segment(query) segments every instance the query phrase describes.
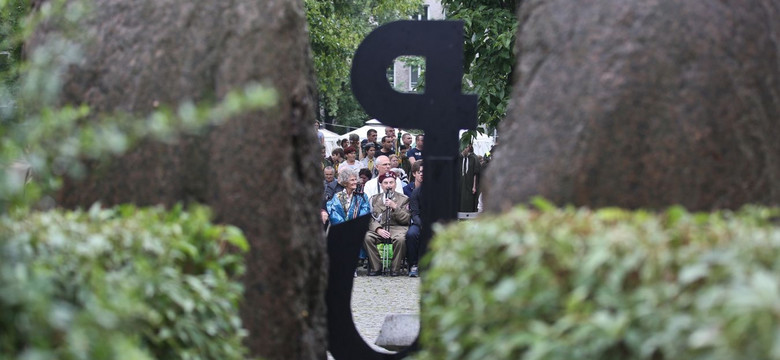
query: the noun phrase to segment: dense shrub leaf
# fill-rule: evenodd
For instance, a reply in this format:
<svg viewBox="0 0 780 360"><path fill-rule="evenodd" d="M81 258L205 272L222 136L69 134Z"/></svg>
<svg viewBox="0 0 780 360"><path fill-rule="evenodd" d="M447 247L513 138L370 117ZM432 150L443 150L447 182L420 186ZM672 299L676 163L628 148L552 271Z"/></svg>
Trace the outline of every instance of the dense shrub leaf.
<svg viewBox="0 0 780 360"><path fill-rule="evenodd" d="M423 279L421 353L415 358L426 359L780 359L780 348L777 341L780 327L780 227L776 226L780 209L746 207L738 212L690 213L678 206L657 214L641 210L553 208L545 199L534 199L535 211L521 206L504 215L463 222L438 229L427 260L430 266Z"/></svg>

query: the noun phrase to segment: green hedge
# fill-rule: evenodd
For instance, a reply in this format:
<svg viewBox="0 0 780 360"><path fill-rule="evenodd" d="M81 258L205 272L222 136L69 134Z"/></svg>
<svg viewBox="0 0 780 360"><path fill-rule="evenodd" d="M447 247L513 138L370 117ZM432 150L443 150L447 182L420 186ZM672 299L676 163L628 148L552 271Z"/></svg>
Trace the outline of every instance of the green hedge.
<svg viewBox="0 0 780 360"><path fill-rule="evenodd" d="M780 209L748 207L736 212L723 211L710 214L692 214L677 206L660 213L606 209L595 211L583 209L557 209L542 200L535 201L540 211L519 207L504 215L459 223L441 230L432 243L430 270L423 275L422 330L423 350L417 359L724 359L780 359Z"/></svg>
<svg viewBox="0 0 780 360"><path fill-rule="evenodd" d="M94 207L88 211L55 211L0 217L0 359L243 359L247 352L241 343L245 334L238 316L238 305L243 289L235 279L244 272L242 255L224 251L229 243L246 250L246 242L238 228L211 225L207 209L198 207L183 211L180 207L167 211L160 208L139 209L131 205L105 210Z"/></svg>

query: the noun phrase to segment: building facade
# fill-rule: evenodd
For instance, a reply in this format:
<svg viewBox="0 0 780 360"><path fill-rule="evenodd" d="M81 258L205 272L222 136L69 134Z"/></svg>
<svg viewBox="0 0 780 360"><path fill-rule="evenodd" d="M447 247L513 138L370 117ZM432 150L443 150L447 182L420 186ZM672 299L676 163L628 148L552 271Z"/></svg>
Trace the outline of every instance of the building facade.
<svg viewBox="0 0 780 360"><path fill-rule="evenodd" d="M395 90L402 92L417 92L423 72L424 66L424 60L418 57L408 58L401 57L395 61L392 67L392 72L389 71L388 77ZM424 21L429 20L441 20L445 19L444 10L440 0L424 0L421 10L416 16L416 20Z"/></svg>

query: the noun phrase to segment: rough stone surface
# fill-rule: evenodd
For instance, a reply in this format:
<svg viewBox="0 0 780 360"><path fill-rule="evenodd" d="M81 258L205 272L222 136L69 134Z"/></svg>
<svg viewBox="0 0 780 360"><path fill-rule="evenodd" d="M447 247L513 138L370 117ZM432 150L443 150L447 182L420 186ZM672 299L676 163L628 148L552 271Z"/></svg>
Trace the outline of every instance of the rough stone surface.
<svg viewBox="0 0 780 360"><path fill-rule="evenodd" d="M142 205L199 202L212 206L218 221L237 225L244 231L252 247L247 259L242 319L250 333L246 342L253 355L271 359L324 359L326 344L324 292L326 285L326 255L317 205L322 192L317 157L319 150L311 125L314 120L314 88L303 0L260 1L236 0L223 1L155 0L94 0L94 17L84 22L83 33L92 37L85 45L86 61L70 69L64 83L63 103L88 103L94 112L122 110L144 115L158 104L175 107L182 100L217 100L229 91L256 81L275 87L281 98L276 108L235 118L203 136L187 138L174 145L146 143L107 166L91 169L90 176L83 182L68 181L59 195L59 204L69 207L86 206L98 200L107 205L130 202ZM47 26L30 41L31 48L54 32Z"/></svg>
<svg viewBox="0 0 780 360"><path fill-rule="evenodd" d="M418 336L420 327L420 320L418 314L390 314L386 316L378 337L375 344L389 350L397 351L410 346Z"/></svg>
<svg viewBox="0 0 780 360"><path fill-rule="evenodd" d="M571 204L595 207L609 206L659 208L678 203L695 210L738 207L745 203L780 204L780 22L780 0L710 1L659 0L647 1L606 0L602 1L528 0L520 4L515 87L507 117L500 126L502 140L484 180L486 209L497 212L540 194L558 204Z"/></svg>

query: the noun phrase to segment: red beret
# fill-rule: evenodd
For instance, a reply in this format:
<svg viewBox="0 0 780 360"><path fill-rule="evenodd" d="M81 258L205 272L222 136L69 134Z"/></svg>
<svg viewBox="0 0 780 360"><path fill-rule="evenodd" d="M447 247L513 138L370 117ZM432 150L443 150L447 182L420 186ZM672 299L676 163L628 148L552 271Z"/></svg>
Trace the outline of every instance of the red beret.
<svg viewBox="0 0 780 360"><path fill-rule="evenodd" d="M382 183L384 179L392 177L394 179L396 179L396 174L393 172L391 170L380 175L378 179L379 182Z"/></svg>

